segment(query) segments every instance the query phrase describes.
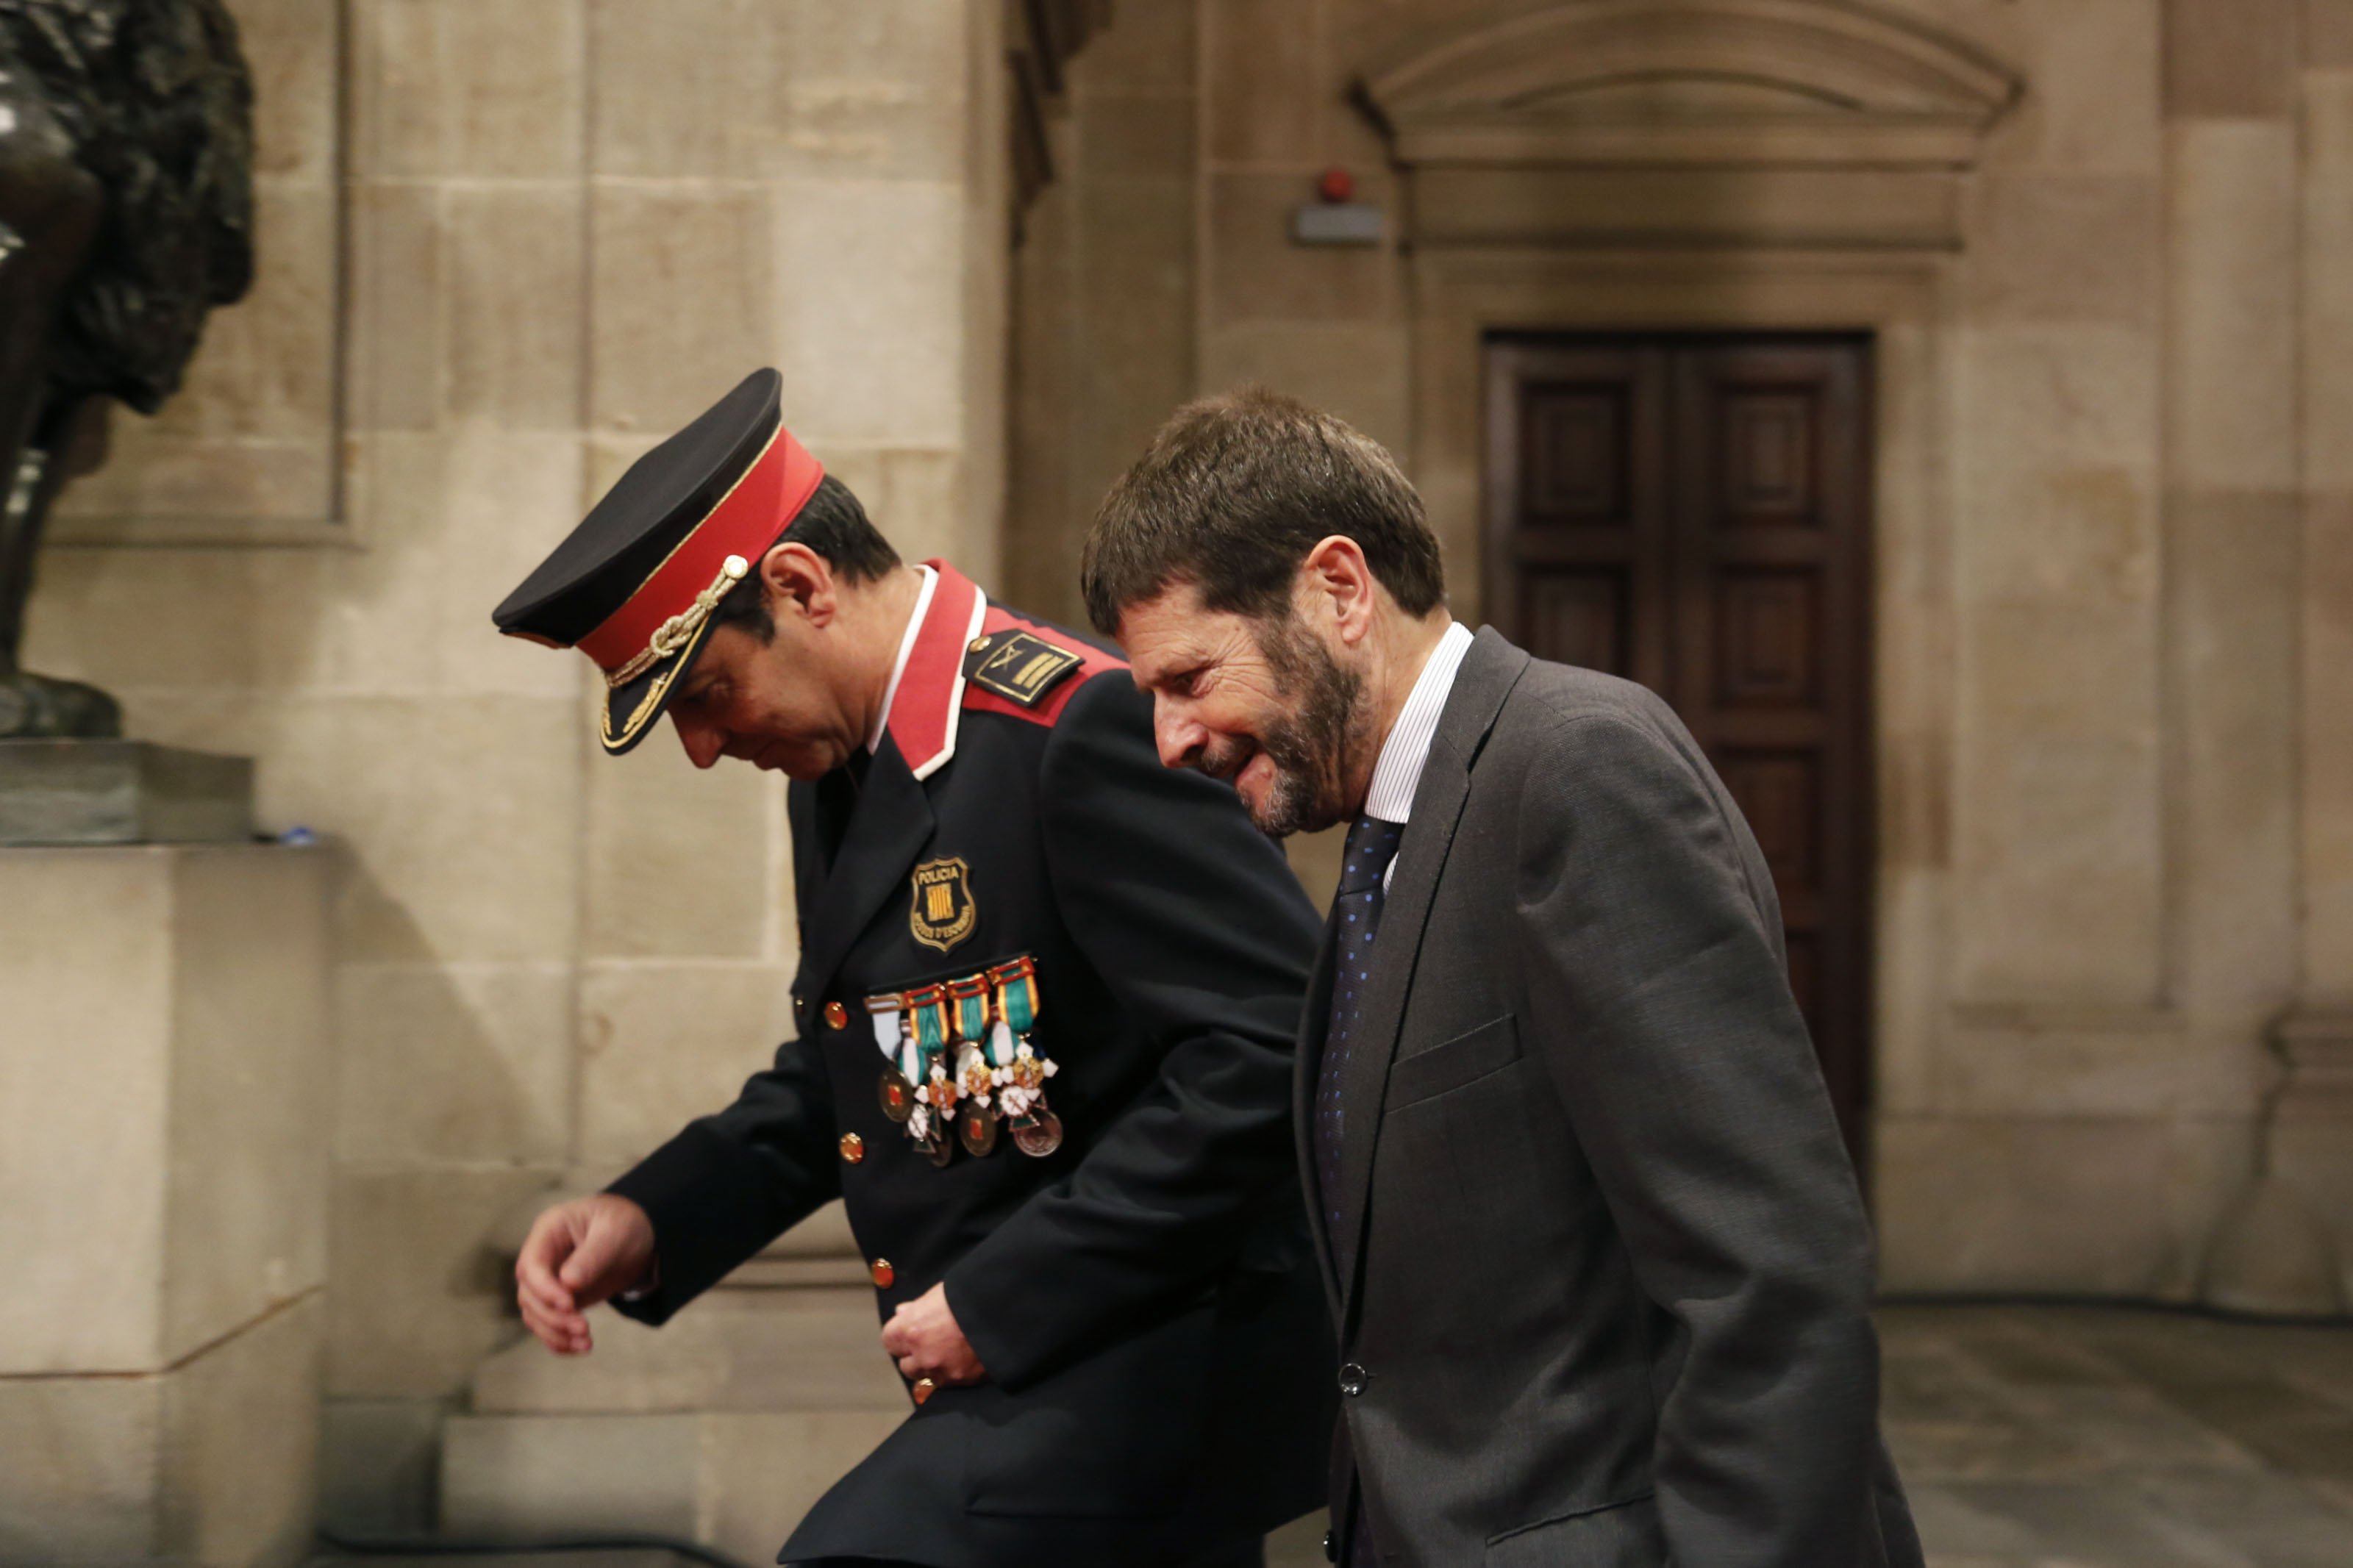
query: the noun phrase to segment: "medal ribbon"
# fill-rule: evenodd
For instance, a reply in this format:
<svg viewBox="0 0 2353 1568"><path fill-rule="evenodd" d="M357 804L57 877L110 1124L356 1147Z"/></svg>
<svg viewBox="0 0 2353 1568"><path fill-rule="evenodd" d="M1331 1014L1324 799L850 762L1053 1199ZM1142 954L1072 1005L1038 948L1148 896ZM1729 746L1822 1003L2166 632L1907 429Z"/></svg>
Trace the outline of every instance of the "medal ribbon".
<svg viewBox="0 0 2353 1568"><path fill-rule="evenodd" d="M917 1048L919 1072L909 1075L919 1083L927 1079L930 1064L945 1048L947 1022L944 986L933 985L908 992L907 996L914 1042Z"/></svg>
<svg viewBox="0 0 2353 1568"><path fill-rule="evenodd" d="M974 1044L983 1041L988 1031L989 1007L989 986L987 975L976 974L948 983L947 991L955 1004L956 1033L961 1040Z"/></svg>
<svg viewBox="0 0 2353 1568"><path fill-rule="evenodd" d="M989 971L989 978L997 983L999 1015L1017 1036L1026 1037L1035 1026L1038 1005L1033 959L1026 955Z"/></svg>

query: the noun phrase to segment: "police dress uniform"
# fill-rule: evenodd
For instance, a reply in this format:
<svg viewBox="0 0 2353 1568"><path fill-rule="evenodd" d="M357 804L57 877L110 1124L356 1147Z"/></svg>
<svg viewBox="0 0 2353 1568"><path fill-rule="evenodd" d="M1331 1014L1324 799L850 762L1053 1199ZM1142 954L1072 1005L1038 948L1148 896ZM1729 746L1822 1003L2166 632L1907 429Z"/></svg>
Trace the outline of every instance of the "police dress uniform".
<svg viewBox="0 0 2353 1568"><path fill-rule="evenodd" d="M910 1418L813 1507L784 1547L783 1561L874 1558L952 1568L1174 1563L1246 1541L1320 1505L1333 1406L1329 1321L1309 1246L1290 1131L1291 1051L1319 924L1276 847L1254 830L1228 787L1158 763L1148 703L1113 653L998 605L947 563L935 562L875 752L788 795L803 955L792 994L797 1034L728 1109L695 1121L612 1185L653 1219L658 1284L619 1310L658 1325L819 1205L839 1195L873 1279L879 1320L944 1280L949 1306L988 1373L977 1385L912 1388ZM607 749L634 746L700 649L710 608L781 533L816 485L816 466L780 426L774 373L762 372L631 470L575 534L497 614L501 628L589 651L607 672Z"/></svg>

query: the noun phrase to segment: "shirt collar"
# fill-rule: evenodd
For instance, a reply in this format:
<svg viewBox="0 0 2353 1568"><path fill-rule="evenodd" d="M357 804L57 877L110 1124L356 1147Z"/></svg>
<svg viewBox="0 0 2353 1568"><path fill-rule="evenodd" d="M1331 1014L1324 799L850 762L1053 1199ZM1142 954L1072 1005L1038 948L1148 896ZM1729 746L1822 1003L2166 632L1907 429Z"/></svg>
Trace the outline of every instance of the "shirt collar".
<svg viewBox="0 0 2353 1568"><path fill-rule="evenodd" d="M1474 640L1472 632L1459 621L1451 624L1427 658L1384 743L1374 771L1363 815L1390 823L1408 823L1418 785L1439 722L1462 658Z"/></svg>

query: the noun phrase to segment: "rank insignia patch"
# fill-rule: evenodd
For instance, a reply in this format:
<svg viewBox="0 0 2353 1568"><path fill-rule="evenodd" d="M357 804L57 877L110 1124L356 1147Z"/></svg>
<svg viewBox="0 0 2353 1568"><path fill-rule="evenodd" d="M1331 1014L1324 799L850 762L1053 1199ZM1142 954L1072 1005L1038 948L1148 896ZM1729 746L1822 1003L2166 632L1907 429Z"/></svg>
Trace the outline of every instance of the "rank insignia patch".
<svg viewBox="0 0 2353 1568"><path fill-rule="evenodd" d="M969 937L976 922L976 910L970 887L968 865L959 857L920 863L912 873L913 898L910 919L911 932L918 942L944 952Z"/></svg>
<svg viewBox="0 0 2353 1568"><path fill-rule="evenodd" d="M966 679L991 692L1026 707L1034 707L1062 679L1083 665L1083 655L1058 647L1027 632L1005 630L976 640L966 664Z"/></svg>

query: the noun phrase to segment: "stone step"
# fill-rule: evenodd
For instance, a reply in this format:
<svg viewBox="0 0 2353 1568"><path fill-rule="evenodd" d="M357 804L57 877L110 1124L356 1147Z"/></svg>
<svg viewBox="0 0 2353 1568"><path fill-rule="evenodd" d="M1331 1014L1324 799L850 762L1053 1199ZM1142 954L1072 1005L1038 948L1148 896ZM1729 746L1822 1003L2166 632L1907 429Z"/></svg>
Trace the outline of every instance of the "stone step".
<svg viewBox="0 0 2353 1568"><path fill-rule="evenodd" d="M311 1557L305 1568L706 1568L699 1560L665 1550L631 1548L624 1550L501 1551L496 1552L364 1553L331 1552Z"/></svg>
<svg viewBox="0 0 2353 1568"><path fill-rule="evenodd" d="M748 1563L768 1563L791 1530L828 1488L881 1441L904 1417L904 1399L895 1410L616 1415L467 1415L451 1416L444 1426L440 1493L442 1529L454 1535L525 1537L605 1531L670 1535L706 1542Z"/></svg>
<svg viewBox="0 0 2353 1568"><path fill-rule="evenodd" d="M667 1551L633 1549L619 1551L565 1551L483 1553L366 1553L324 1552L310 1558L304 1568L707 1568L702 1561ZM1320 1568L1324 1560L1320 1545L1326 1521L1320 1512L1276 1531L1267 1540L1267 1568ZM757 1561L765 1563L769 1554L763 1554Z"/></svg>
<svg viewBox="0 0 2353 1568"><path fill-rule="evenodd" d="M909 1408L903 1383L879 1342L880 1326L870 1285L807 1289L714 1290L659 1330L649 1330L604 1307L591 1310L595 1350L582 1358L555 1357L534 1339L522 1338L485 1358L473 1373L470 1403L475 1415L732 1412L860 1411L899 1417Z"/></svg>

